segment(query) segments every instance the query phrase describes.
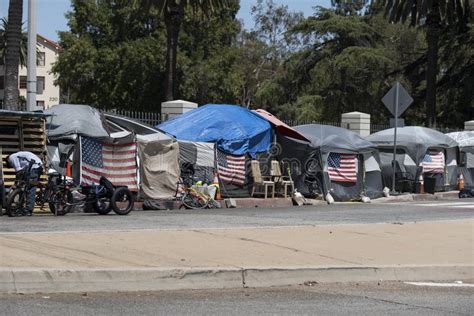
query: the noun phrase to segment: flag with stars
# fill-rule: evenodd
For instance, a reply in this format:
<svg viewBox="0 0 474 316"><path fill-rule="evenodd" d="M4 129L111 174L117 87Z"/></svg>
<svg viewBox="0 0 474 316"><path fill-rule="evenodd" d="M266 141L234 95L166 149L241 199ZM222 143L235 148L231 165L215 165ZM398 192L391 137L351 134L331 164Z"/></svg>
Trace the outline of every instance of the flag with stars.
<svg viewBox="0 0 474 316"><path fill-rule="evenodd" d="M358 159L356 154L330 153L327 160L328 164L328 171L329 177L331 181L340 182L357 182Z"/></svg>
<svg viewBox="0 0 474 316"><path fill-rule="evenodd" d="M133 191L138 191L137 178L137 164L136 160L137 148L135 141L124 143L107 143L88 137L81 137L81 183L88 184L98 184L101 176L105 177L115 185L126 186Z"/></svg>
<svg viewBox="0 0 474 316"><path fill-rule="evenodd" d="M423 173L444 173L445 161L445 157L443 151L433 150L429 150L425 155L422 161Z"/></svg>

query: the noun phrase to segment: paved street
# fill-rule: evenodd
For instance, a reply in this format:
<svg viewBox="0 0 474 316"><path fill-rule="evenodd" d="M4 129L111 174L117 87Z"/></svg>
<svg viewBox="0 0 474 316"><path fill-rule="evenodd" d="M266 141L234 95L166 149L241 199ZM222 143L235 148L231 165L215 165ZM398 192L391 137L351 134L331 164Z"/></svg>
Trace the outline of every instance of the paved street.
<svg viewBox="0 0 474 316"><path fill-rule="evenodd" d="M280 288L218 290L126 293L96 293L17 295L0 295L1 306L0 315L39 315L181 315L186 314L193 315L267 315L271 314L288 315L302 314L313 315L471 315L474 308L474 287L443 287L417 286L400 283L387 283L318 284L308 283L304 285Z"/></svg>
<svg viewBox="0 0 474 316"><path fill-rule="evenodd" d="M0 292L11 293L106 291L126 291L261 287L296 284L311 280L322 282L343 282L385 280L421 281L455 279L463 281L474 278L473 253L474 209L458 201L445 201L436 206L430 203L372 204L351 203L295 208L264 208L185 211L137 211L128 216L84 214L72 214L62 217L47 215L19 218L0 218Z"/></svg>
<svg viewBox="0 0 474 316"><path fill-rule="evenodd" d="M0 233L13 232L87 231L155 229L225 228L312 225L339 224L374 223L388 223L467 219L474 217L474 199L462 200L418 202L410 202L379 204L345 203L341 204L269 209L261 208L196 210L150 211L136 211L127 216L87 214L77 213L55 218L49 214L18 218L0 217Z"/></svg>

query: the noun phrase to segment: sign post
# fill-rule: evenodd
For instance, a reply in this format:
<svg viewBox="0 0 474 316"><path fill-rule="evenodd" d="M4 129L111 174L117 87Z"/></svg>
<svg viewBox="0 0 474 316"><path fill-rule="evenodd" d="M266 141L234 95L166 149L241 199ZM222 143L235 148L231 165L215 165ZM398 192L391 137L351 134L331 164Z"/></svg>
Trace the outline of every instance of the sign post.
<svg viewBox="0 0 474 316"><path fill-rule="evenodd" d="M398 117L404 112L413 101L413 99L401 85L398 81L396 83L383 98L382 101L385 105L388 110L394 115L394 145L392 165L393 170L392 179L392 192L395 192L396 181L395 177L396 173L396 161L397 139Z"/></svg>

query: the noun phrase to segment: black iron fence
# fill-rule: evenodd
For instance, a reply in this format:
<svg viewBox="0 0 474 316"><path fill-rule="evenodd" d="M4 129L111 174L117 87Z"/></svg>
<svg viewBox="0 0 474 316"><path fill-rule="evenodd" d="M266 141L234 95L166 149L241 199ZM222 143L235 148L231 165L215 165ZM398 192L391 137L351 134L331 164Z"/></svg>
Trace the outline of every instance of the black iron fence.
<svg viewBox="0 0 474 316"><path fill-rule="evenodd" d="M164 120L162 120L162 116L160 113L152 112L130 111L124 110L110 110L105 113L107 113L116 114L140 121L146 123L150 125L155 126L159 124Z"/></svg>
<svg viewBox="0 0 474 316"><path fill-rule="evenodd" d="M155 126L159 124L168 118L162 117L161 113L151 112L131 111L123 110L111 110L106 112L109 113L120 115L144 122L150 125ZM328 125L340 127L345 128L349 128L346 124L339 122L322 121L306 120L289 120L283 119L282 121L288 125L293 126L309 124L315 124ZM371 134L390 128L390 124L370 124L370 132ZM434 129L444 133L463 131L463 128L449 127L438 127Z"/></svg>
<svg viewBox="0 0 474 316"><path fill-rule="evenodd" d="M283 119L282 121L286 124L290 126L304 125L309 124L314 124L329 125L333 126L342 127L341 124L341 122L332 122L324 121L304 120L287 120Z"/></svg>

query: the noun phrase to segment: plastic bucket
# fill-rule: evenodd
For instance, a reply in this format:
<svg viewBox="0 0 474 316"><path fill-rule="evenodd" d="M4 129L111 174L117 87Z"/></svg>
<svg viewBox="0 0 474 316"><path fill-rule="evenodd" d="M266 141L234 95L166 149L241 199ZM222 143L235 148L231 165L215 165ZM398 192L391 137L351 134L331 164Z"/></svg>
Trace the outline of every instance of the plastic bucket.
<svg viewBox="0 0 474 316"><path fill-rule="evenodd" d="M426 193L433 194L435 193L436 182L436 178L434 177L425 176L424 179L424 189Z"/></svg>

